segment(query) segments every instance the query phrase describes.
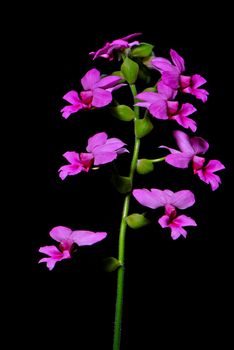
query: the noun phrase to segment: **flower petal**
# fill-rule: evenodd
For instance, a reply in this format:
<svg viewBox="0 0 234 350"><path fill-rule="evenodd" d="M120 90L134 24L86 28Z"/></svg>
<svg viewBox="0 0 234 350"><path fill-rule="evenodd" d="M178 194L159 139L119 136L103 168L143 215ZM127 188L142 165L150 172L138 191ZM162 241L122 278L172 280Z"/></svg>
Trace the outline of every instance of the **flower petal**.
<svg viewBox="0 0 234 350"><path fill-rule="evenodd" d="M172 48L170 51L170 55L173 62L178 69L181 74L185 69L184 59L174 50Z"/></svg>
<svg viewBox="0 0 234 350"><path fill-rule="evenodd" d="M102 133L98 133L88 139L88 147L87 145L86 149L88 152L92 152L94 148L98 146L103 145L106 143L108 135L104 132L100 132Z"/></svg>
<svg viewBox="0 0 234 350"><path fill-rule="evenodd" d="M100 88L96 88L93 92L93 96L92 105L95 107L103 107L109 104L112 100L112 96L111 92L105 90Z"/></svg>
<svg viewBox="0 0 234 350"><path fill-rule="evenodd" d="M167 112L167 103L166 101L161 99L156 102L152 103L149 108L150 113L155 117L158 119L167 120L169 118Z"/></svg>
<svg viewBox="0 0 234 350"><path fill-rule="evenodd" d="M192 137L190 141L192 147L193 147L195 154L204 154L208 150L209 146L208 142L203 139L204 138L198 137Z"/></svg>
<svg viewBox="0 0 234 350"><path fill-rule="evenodd" d="M185 215L181 215L177 217L173 220L173 223L179 226L197 226L196 222L190 217L189 217Z"/></svg>
<svg viewBox="0 0 234 350"><path fill-rule="evenodd" d="M128 41L132 39L141 35L143 34L141 33L136 33L129 35L125 37L121 38L121 40Z"/></svg>
<svg viewBox="0 0 234 350"><path fill-rule="evenodd" d="M116 159L118 155L117 152L102 152L100 153L94 154L94 165L98 165L105 164L111 162Z"/></svg>
<svg viewBox="0 0 234 350"><path fill-rule="evenodd" d="M67 119L71 114L75 113L84 108L83 104L81 103L80 103L76 105L66 106L61 110L62 116L63 118Z"/></svg>
<svg viewBox="0 0 234 350"><path fill-rule="evenodd" d="M136 95L136 97L137 99L148 102L152 103L157 102L162 100L162 95L161 97L158 93L152 92L143 92Z"/></svg>
<svg viewBox="0 0 234 350"><path fill-rule="evenodd" d="M207 82L207 80L200 75L196 74L192 76L191 79L193 88L197 88L201 86Z"/></svg>
<svg viewBox="0 0 234 350"><path fill-rule="evenodd" d="M181 131L177 130L173 132L173 135L176 140L176 142L178 146L181 151L182 152L190 155L194 155L194 151L195 152L191 144L189 136L185 133Z"/></svg>
<svg viewBox="0 0 234 350"><path fill-rule="evenodd" d="M165 161L169 164L175 167L180 168L188 168L189 164L189 163L192 159L192 156L187 154L178 152L179 153L174 153L167 156L166 155Z"/></svg>
<svg viewBox="0 0 234 350"><path fill-rule="evenodd" d="M157 84L157 89L158 93L164 96L168 100L173 100L175 97L177 93L177 90L172 89L172 88L164 83L163 80L160 80Z"/></svg>
<svg viewBox="0 0 234 350"><path fill-rule="evenodd" d="M63 99L67 101L73 105L78 103L81 102L78 94L76 91L73 90L69 92L63 96Z"/></svg>
<svg viewBox="0 0 234 350"><path fill-rule="evenodd" d="M118 76L108 76L103 78L95 84L95 88L101 88L105 89L110 88L114 86L116 84L121 80L122 80L122 77Z"/></svg>
<svg viewBox="0 0 234 350"><path fill-rule="evenodd" d="M71 164L79 162L80 158L78 153L73 151L69 152L67 152L63 154L63 157L68 160Z"/></svg>
<svg viewBox="0 0 234 350"><path fill-rule="evenodd" d="M97 82L100 80L100 72L96 69L94 68L87 72L83 78L81 79L81 83L84 89L87 90L92 90Z"/></svg>
<svg viewBox="0 0 234 350"><path fill-rule="evenodd" d="M170 204L180 209L185 209L191 206L195 203L195 199L194 195L191 191L187 190L183 190L175 193L174 194L170 202Z"/></svg>
<svg viewBox="0 0 234 350"><path fill-rule="evenodd" d="M163 191L157 189L153 189L150 191L146 189L135 189L137 190L133 190L133 195L138 202L144 206L154 209L165 205L165 197Z"/></svg>
<svg viewBox="0 0 234 350"><path fill-rule="evenodd" d="M39 252L42 253L46 254L46 255L54 257L62 255L62 251L61 253L56 246L44 246L39 249Z"/></svg>
<svg viewBox="0 0 234 350"><path fill-rule="evenodd" d="M154 67L155 68L161 72L167 71L172 69L173 67L170 61L167 59L160 57L155 57L157 58L153 58L151 62Z"/></svg>
<svg viewBox="0 0 234 350"><path fill-rule="evenodd" d="M72 230L70 228L62 226L57 226L52 229L49 234L55 240L59 242L63 242L61 241L65 240L69 239L72 232Z"/></svg>
<svg viewBox="0 0 234 350"><path fill-rule="evenodd" d="M205 168L206 168L207 171L214 172L224 169L225 169L225 167L220 161L216 160L210 160L208 164L207 164Z"/></svg>
<svg viewBox="0 0 234 350"><path fill-rule="evenodd" d="M106 232L96 232L86 231L76 230L78 231L73 231L71 238L74 242L80 246L92 245L106 238L107 234Z"/></svg>

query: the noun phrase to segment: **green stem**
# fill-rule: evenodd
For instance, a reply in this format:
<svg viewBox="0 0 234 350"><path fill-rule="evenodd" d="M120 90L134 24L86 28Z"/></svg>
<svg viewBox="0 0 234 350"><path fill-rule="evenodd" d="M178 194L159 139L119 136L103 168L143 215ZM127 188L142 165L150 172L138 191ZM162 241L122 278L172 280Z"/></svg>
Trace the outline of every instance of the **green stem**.
<svg viewBox="0 0 234 350"><path fill-rule="evenodd" d="M156 163L164 161L166 157L160 157L162 158L154 159L150 159L150 160L152 163Z"/></svg>
<svg viewBox="0 0 234 350"><path fill-rule="evenodd" d="M120 227L119 240L119 245L118 260L120 261L121 265L118 270L117 282L117 286L116 307L115 314L114 335L113 350L120 350L121 335L121 331L123 308L123 296L124 290L125 256L125 239L127 226L126 217L128 216L130 203L131 194L129 193L125 196ZM140 140L135 135L135 141L133 155L131 163L129 177L132 183L133 183L134 174L136 169L139 152L140 146ZM135 118L134 123L139 117L139 107L135 106L134 108L135 114ZM138 93L134 84L130 85L133 96L134 96ZM135 97L134 100L135 103Z"/></svg>

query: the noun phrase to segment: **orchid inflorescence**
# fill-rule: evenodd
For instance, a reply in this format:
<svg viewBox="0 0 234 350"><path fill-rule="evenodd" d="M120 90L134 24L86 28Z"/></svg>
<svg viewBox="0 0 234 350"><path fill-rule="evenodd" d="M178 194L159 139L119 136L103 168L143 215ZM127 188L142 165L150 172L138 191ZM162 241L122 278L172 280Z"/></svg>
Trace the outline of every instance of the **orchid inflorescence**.
<svg viewBox="0 0 234 350"><path fill-rule="evenodd" d="M166 213L157 221L162 228L170 228L172 239L177 239L181 236L186 237L187 233L184 227L189 226L196 226L195 220L179 212L195 204L195 195L189 190L182 190L175 192L168 189L133 189L134 173L146 174L154 170L154 164L164 161L171 166L184 169L191 166L194 173L204 182L211 185L212 190L216 190L221 182L220 177L214 173L225 168L219 160L207 160L203 155L208 151L209 145L202 137L194 136L190 137L187 133L181 130L176 130L172 132L179 149L163 145L158 147L168 152L157 159L138 159L141 139L153 130L155 119L166 121L173 121L176 125L193 133L197 131L197 122L190 117L198 110L190 102L183 103L179 101L182 94L189 94L203 102L207 101L209 93L205 89L201 88L207 81L199 74L189 75L184 75L185 69L184 59L174 50L170 50L171 60L156 56L153 50L153 45L133 40L142 34L136 33L106 44L96 52L89 53L92 59L104 58L104 60L121 62L121 69L108 76L103 75L95 68L88 71L81 80L82 92L70 91L62 98L69 103L61 111L63 118L67 119L73 114L82 110L87 111L109 106L111 113L120 120L126 122L134 121L135 144L128 177L120 176L116 169L116 163L113 168L112 182L120 193L125 194L123 211L119 237L120 245L118 259L112 258L111 264L118 267L118 291L123 291L124 261L124 245L127 226L134 228L142 227L150 222L143 214L129 214L129 204L132 196L143 206L153 209L164 207ZM69 176L89 171L95 167L113 162L123 153L129 153L126 142L114 137L109 138L105 131L89 137L85 152L68 151L62 155L70 163L59 168L59 176L63 180ZM39 251L48 255L39 262L46 262L48 267L51 271L58 261L71 258L73 245L92 245L102 240L107 236L107 232L73 231L67 227L59 226L52 229L50 236L60 243L59 248L52 246L41 247ZM129 87L134 99L134 106L119 104L112 96L113 92L124 87ZM114 349L120 349L120 332L122 312L122 306L118 299L122 296L117 293L114 345ZM147 84L145 90L138 92L136 85L137 80ZM155 83L152 72L156 70L160 75L159 80ZM144 116L140 115L143 109Z"/></svg>

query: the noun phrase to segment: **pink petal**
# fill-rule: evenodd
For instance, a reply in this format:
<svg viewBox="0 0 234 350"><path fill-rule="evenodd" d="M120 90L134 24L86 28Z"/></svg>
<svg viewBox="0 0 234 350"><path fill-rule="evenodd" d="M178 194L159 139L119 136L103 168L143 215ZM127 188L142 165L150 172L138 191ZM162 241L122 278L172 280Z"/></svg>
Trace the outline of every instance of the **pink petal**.
<svg viewBox="0 0 234 350"><path fill-rule="evenodd" d="M109 104L112 100L112 96L111 92L105 90L100 88L96 88L93 92L93 98L92 105L95 107L103 107Z"/></svg>
<svg viewBox="0 0 234 350"><path fill-rule="evenodd" d="M63 99L67 101L73 105L73 104L77 104L77 103L81 102L79 96L77 92L72 90L72 91L69 92L63 96Z"/></svg>
<svg viewBox="0 0 234 350"><path fill-rule="evenodd" d="M160 119L164 120L168 119L167 108L167 102L163 100L159 100L158 102L154 102L154 103L150 105L149 110L152 115L158 119Z"/></svg>
<svg viewBox="0 0 234 350"><path fill-rule="evenodd" d="M174 240L178 239L181 235L185 238L186 238L187 234L186 230L179 226L178 226L171 224L170 223L171 233L171 238Z"/></svg>
<svg viewBox="0 0 234 350"><path fill-rule="evenodd" d="M128 41L132 39L141 35L143 34L141 33L135 33L133 34L132 34L122 38L121 40Z"/></svg>
<svg viewBox="0 0 234 350"><path fill-rule="evenodd" d="M173 66L172 65L170 61L166 59L161 57L153 58L151 62L154 67L161 72L167 71L172 69Z"/></svg>
<svg viewBox="0 0 234 350"><path fill-rule="evenodd" d="M186 153L190 155L192 155L194 154L194 150L191 144L189 136L185 133L181 131L177 130L173 132L174 137L178 146L181 151L181 152Z"/></svg>
<svg viewBox="0 0 234 350"><path fill-rule="evenodd" d="M176 120L178 124L182 126L187 129L190 128L194 133L197 129L197 125L195 121L190 118L184 117L180 115L175 115L177 116L174 116L170 119Z"/></svg>
<svg viewBox="0 0 234 350"><path fill-rule="evenodd" d="M146 189L135 189L137 190L133 190L133 195L138 202L144 206L154 209L155 209L159 207L164 206L165 202L165 197L162 190L153 189L150 191Z"/></svg>
<svg viewBox="0 0 234 350"><path fill-rule="evenodd" d="M94 154L94 165L98 165L105 164L111 162L116 159L118 155L117 152L102 152L104 153L100 153Z"/></svg>
<svg viewBox="0 0 234 350"><path fill-rule="evenodd" d="M60 177L63 181L67 176L71 176L76 175L82 171L84 170L82 164L75 164L71 165L68 165L62 166L59 170L60 173L59 174Z"/></svg>
<svg viewBox="0 0 234 350"><path fill-rule="evenodd" d="M177 153L178 154L179 153L180 154L182 153L177 150L172 148L170 148L166 146L162 145L163 146L159 146L159 148L163 148L167 149L173 154Z"/></svg>
<svg viewBox="0 0 234 350"><path fill-rule="evenodd" d="M49 234L55 240L59 242L63 242L61 241L65 240L69 239L72 232L73 231L69 228L62 226L57 226L52 229Z"/></svg>
<svg viewBox="0 0 234 350"><path fill-rule="evenodd" d="M105 89L110 88L114 86L116 84L121 80L122 80L122 77L118 76L108 76L103 78L95 84L95 88L101 88Z"/></svg>
<svg viewBox="0 0 234 350"><path fill-rule="evenodd" d="M185 215L181 215L177 217L173 220L173 223L179 226L197 226L196 222L190 217L189 217Z"/></svg>
<svg viewBox="0 0 234 350"><path fill-rule="evenodd" d="M171 115L176 114L178 111L179 106L179 102L175 101L167 101L168 114Z"/></svg>
<svg viewBox="0 0 234 350"><path fill-rule="evenodd" d="M94 68L87 72L83 78L81 79L81 83L84 89L87 90L92 90L95 85L100 79L100 72L96 69Z"/></svg>
<svg viewBox="0 0 234 350"><path fill-rule="evenodd" d="M167 156L166 155L165 161L169 164L175 167L180 168L188 168L189 164L189 163L192 159L192 156L184 153L173 153L175 154L171 154Z"/></svg>
<svg viewBox="0 0 234 350"><path fill-rule="evenodd" d="M108 135L104 132L100 132L102 133L98 133L88 139L88 145L86 149L88 152L92 152L94 148L98 146L103 145L106 143Z"/></svg>
<svg viewBox="0 0 234 350"><path fill-rule="evenodd" d="M59 256L58 257L62 256L62 252L60 252L56 246L44 246L39 249L39 252L43 253L49 256L55 257Z"/></svg>
<svg viewBox="0 0 234 350"><path fill-rule="evenodd" d="M136 97L137 99L148 102L152 103L157 102L162 100L162 95L161 97L158 93L152 92L143 92L136 95Z"/></svg>
<svg viewBox="0 0 234 350"><path fill-rule="evenodd" d="M193 106L193 105L189 103L184 103L186 104L183 104L180 111L180 115L183 115L181 116L186 117L192 114L198 110Z"/></svg>
<svg viewBox="0 0 234 350"><path fill-rule="evenodd" d="M78 104L73 106L74 105L69 106L65 106L61 111L62 115L62 117L66 119L72 114L77 112L82 109L83 109L83 104L81 103Z"/></svg>
<svg viewBox="0 0 234 350"><path fill-rule="evenodd" d="M138 106L147 108L148 110L151 104L150 102L139 102L135 104L134 105L134 106Z"/></svg>
<svg viewBox="0 0 234 350"><path fill-rule="evenodd" d="M170 219L168 215L165 215L161 217L158 221L158 222L162 228L170 227L169 226Z"/></svg>
<svg viewBox="0 0 234 350"><path fill-rule="evenodd" d="M215 174L207 172L202 171L204 170L199 170L197 173L200 179L206 183L211 185L211 187L213 191L217 189L218 188L220 183L221 183L221 180L219 176Z"/></svg>
<svg viewBox="0 0 234 350"><path fill-rule="evenodd" d="M196 154L204 154L208 150L209 146L208 142L203 139L204 138L198 137L192 137L190 141L192 147L193 147L195 155Z"/></svg>
<svg viewBox="0 0 234 350"><path fill-rule="evenodd" d="M181 74L185 69L184 59L174 50L172 48L170 51L170 55L173 62L178 69Z"/></svg>
<svg viewBox="0 0 234 350"><path fill-rule="evenodd" d="M205 158L196 156L194 156L193 159L193 168L195 175L197 172L197 170L201 169L203 167L205 160Z"/></svg>
<svg viewBox="0 0 234 350"><path fill-rule="evenodd" d="M191 81L192 78L190 77L192 76L188 76L180 75L180 86L182 90L188 87L190 87Z"/></svg>
<svg viewBox="0 0 234 350"><path fill-rule="evenodd" d="M191 191L187 190L183 190L175 193L174 194L170 202L170 204L177 208L181 209L185 209L191 206L195 203L195 199L194 195Z"/></svg>
<svg viewBox="0 0 234 350"><path fill-rule="evenodd" d="M208 164L207 164L205 168L206 168L206 171L213 172L218 171L224 169L225 169L225 167L220 161L216 160L210 160Z"/></svg>
<svg viewBox="0 0 234 350"><path fill-rule="evenodd" d="M92 245L106 238L107 234L106 232L96 232L86 231L76 230L78 231L73 231L71 238L74 242L80 246Z"/></svg>
<svg viewBox="0 0 234 350"><path fill-rule="evenodd" d="M123 83L119 84L113 87L109 88L106 89L106 91L112 92L117 90L124 86L128 86L126 85L128 84Z"/></svg>
<svg viewBox="0 0 234 350"><path fill-rule="evenodd" d="M197 88L201 86L207 82L207 80L201 76L197 74L196 74L192 76L191 79L193 88Z"/></svg>
<svg viewBox="0 0 234 350"><path fill-rule="evenodd" d="M177 93L177 90L175 90L170 87L163 82L163 80L160 80L157 84L157 89L158 93L163 95L168 100L174 99Z"/></svg>
<svg viewBox="0 0 234 350"><path fill-rule="evenodd" d="M71 164L76 163L78 163L80 159L79 154L77 152L73 152L74 151L70 152L67 152L63 154L63 157L68 160Z"/></svg>
<svg viewBox="0 0 234 350"><path fill-rule="evenodd" d="M205 103L207 101L209 93L204 89L190 89L192 90L188 93L190 93L196 97L198 99L203 100L201 101ZM186 92L185 90L184 92Z"/></svg>
<svg viewBox="0 0 234 350"><path fill-rule="evenodd" d="M164 71L162 74L162 79L164 83L173 89L178 89L179 87L179 73L176 68L175 68L168 71Z"/></svg>

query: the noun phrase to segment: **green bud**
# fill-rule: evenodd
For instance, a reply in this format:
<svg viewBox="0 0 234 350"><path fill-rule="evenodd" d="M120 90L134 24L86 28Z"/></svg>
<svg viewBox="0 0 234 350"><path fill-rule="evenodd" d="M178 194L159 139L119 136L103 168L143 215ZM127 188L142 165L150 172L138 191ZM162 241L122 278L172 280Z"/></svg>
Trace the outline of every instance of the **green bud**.
<svg viewBox="0 0 234 350"><path fill-rule="evenodd" d="M135 133L138 138L141 138L145 136L152 131L154 127L149 118L147 117L142 118L144 119L137 119L135 125Z"/></svg>
<svg viewBox="0 0 234 350"><path fill-rule="evenodd" d="M128 226L132 228L133 229L137 229L147 225L150 223L150 220L145 217L144 215L136 213L129 215L126 219Z"/></svg>
<svg viewBox="0 0 234 350"><path fill-rule="evenodd" d="M151 172L154 170L154 166L151 160L145 159L142 159L138 160L137 164L137 168L136 168L138 173L143 175Z"/></svg>
<svg viewBox="0 0 234 350"><path fill-rule="evenodd" d="M103 262L103 266L105 271L108 272L112 272L116 270L122 265L120 261L113 257L107 257L109 258L105 258Z"/></svg>
<svg viewBox="0 0 234 350"><path fill-rule="evenodd" d="M127 56L124 60L123 64L121 66L121 71L124 77L127 81L130 84L134 84L137 79L139 68L138 64L129 58Z"/></svg>
<svg viewBox="0 0 234 350"><path fill-rule="evenodd" d="M131 55L134 57L144 58L149 56L153 53L152 52L154 46L150 44L146 43L141 43L141 44L135 47L131 50Z"/></svg>
<svg viewBox="0 0 234 350"><path fill-rule="evenodd" d="M112 107L111 110L112 114L117 118L123 121L130 121L134 119L135 118L135 114L133 110L129 107L125 105L119 105L116 107Z"/></svg>
<svg viewBox="0 0 234 350"><path fill-rule="evenodd" d="M121 176L114 174L113 173L111 180L112 183L119 192L123 194L126 193L130 192L132 188L132 182L130 178L128 177Z"/></svg>

